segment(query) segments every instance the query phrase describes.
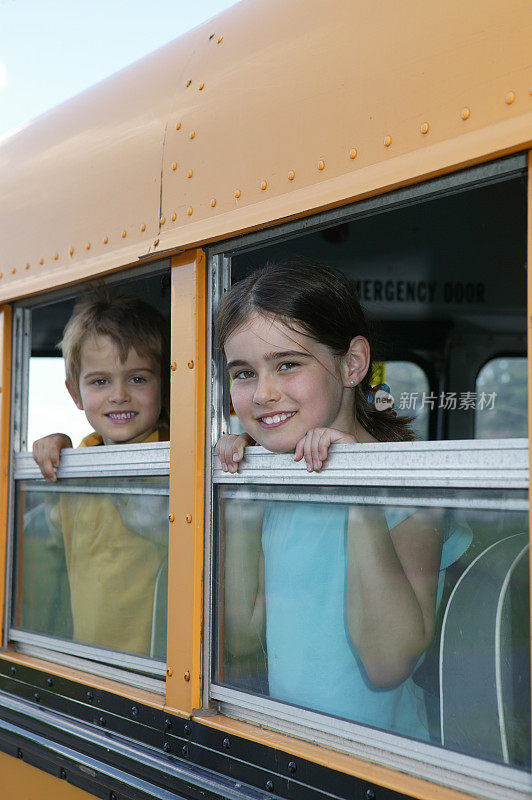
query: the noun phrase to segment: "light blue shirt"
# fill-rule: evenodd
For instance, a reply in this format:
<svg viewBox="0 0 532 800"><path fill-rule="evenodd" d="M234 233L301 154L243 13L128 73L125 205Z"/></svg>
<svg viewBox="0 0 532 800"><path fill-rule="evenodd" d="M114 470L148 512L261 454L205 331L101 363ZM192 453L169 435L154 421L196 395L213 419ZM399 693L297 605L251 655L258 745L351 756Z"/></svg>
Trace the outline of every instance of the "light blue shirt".
<svg viewBox="0 0 532 800"><path fill-rule="evenodd" d="M271 697L303 707L420 739L429 739L423 690L414 683L411 677L393 689L378 689L371 684L349 635L347 624L346 595L348 506L339 504L272 502L267 507L263 523L262 544L265 560L265 584L269 688ZM449 511L443 544L438 591L438 604L443 590L444 570L468 548L472 535L469 526ZM386 518L390 530L416 511L412 508L385 508Z"/></svg>

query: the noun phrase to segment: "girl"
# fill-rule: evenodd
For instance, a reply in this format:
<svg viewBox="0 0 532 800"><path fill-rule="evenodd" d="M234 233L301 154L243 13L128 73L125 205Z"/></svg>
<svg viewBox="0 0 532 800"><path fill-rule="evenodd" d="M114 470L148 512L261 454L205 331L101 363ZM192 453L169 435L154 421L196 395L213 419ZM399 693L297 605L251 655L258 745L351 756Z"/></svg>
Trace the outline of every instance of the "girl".
<svg viewBox="0 0 532 800"><path fill-rule="evenodd" d="M424 739L428 738L423 692L414 683L410 675L433 637L437 604L442 587L442 570L460 556L470 542L469 529L450 524L444 513L429 509L389 509L381 506L278 502L242 505L232 501L225 504L225 610L224 633L230 653L243 656L259 646L266 632L269 694L276 699ZM222 436L216 448L223 470L236 471L246 444L257 443L275 453L295 452L295 460L305 459L309 471L322 469L331 444L412 440L408 421L374 409L367 400L371 362L368 328L352 284L343 274L312 263L272 263L234 286L224 299L217 320L218 341L227 358L233 406L246 434Z"/></svg>

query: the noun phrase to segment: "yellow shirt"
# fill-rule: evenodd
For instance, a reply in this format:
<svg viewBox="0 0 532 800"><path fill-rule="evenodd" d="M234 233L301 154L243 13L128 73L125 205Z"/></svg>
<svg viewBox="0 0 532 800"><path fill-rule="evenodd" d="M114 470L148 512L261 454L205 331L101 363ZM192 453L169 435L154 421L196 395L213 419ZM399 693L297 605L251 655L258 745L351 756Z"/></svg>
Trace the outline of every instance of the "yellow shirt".
<svg viewBox="0 0 532 800"><path fill-rule="evenodd" d="M138 534L124 524L119 509L113 500L125 496L119 495L65 493L60 499L58 524L63 534L69 580L75 641L149 657L151 638L154 593L157 576L167 557L168 544ZM85 438L79 446L96 446L102 444L102 438L94 432ZM167 431L160 429L150 435L144 442L164 441L168 439ZM165 507L164 519L153 521L153 527L164 526L168 511ZM142 504L143 496L132 496Z"/></svg>

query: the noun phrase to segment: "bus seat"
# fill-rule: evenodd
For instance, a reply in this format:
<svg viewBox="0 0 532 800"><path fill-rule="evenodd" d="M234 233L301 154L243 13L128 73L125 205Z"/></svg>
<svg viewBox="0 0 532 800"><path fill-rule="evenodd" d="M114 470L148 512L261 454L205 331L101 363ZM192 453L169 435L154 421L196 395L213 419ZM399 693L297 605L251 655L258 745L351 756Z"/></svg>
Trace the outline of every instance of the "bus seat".
<svg viewBox="0 0 532 800"><path fill-rule="evenodd" d="M441 742L444 747L493 761L530 768L530 675L529 544L528 534L520 533L495 542L478 555L460 577L448 601L443 622L440 644L440 702Z"/></svg>
<svg viewBox="0 0 532 800"><path fill-rule="evenodd" d="M168 559L166 558L162 563L159 569L155 583L153 608L150 655L152 658L166 660L167 634L167 613L168 591Z"/></svg>

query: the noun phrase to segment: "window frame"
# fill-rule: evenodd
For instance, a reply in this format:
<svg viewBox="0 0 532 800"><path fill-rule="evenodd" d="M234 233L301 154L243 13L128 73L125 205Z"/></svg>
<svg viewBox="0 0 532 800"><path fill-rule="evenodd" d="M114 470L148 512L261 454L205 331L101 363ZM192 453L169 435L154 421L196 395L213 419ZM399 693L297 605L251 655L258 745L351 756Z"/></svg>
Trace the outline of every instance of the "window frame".
<svg viewBox="0 0 532 800"><path fill-rule="evenodd" d="M165 693L166 662L61 639L43 634L21 631L12 624L14 603L16 534L15 503L17 482L27 480L43 481L40 490L61 492L61 484L47 485L30 453L23 449L27 446L29 369L31 353L31 314L33 309L75 297L84 286L81 284L24 299L13 305L12 338L12 353L13 375L11 394L11 414L8 511L6 553L5 593L2 647L14 646L18 652L88 672L161 694ZM170 476L170 442L103 446L96 448L68 449L62 452L58 478L81 478ZM110 285L171 273L171 261L166 257L152 264L133 267L106 277L105 284Z"/></svg>
<svg viewBox="0 0 532 800"><path fill-rule="evenodd" d="M223 473L212 449L221 434L229 431L227 380L221 355L215 348L214 340L209 342L207 357L210 373L207 380L207 408L212 409L212 419L207 421L206 441L212 452L212 460L206 464L206 492L204 662L204 706L217 705L221 713L380 763L469 793L497 799L503 789L508 797L527 798L532 784L532 775L525 771L448 750L434 744L420 742L233 689L217 685L212 678L216 662L214 627L215 623L217 551L215 523L215 487L248 484L253 489L280 475L291 485L320 486L337 485L358 486L360 500L394 504L393 493L385 489L381 499L368 487L425 488L432 496L433 503L455 507L459 490L467 487L470 493L485 487L506 491L528 488L528 439L484 440L455 440L406 443L333 446L327 465L321 473L309 476L304 466L294 463L290 456L273 454L259 447L249 448L236 476ZM208 252L208 295L207 326L212 326L219 300L230 285L231 257L343 222L494 183L527 174L527 152L511 156L336 209L214 245ZM396 470L384 477L378 467L383 457L395 459ZM367 471L364 475L353 467L359 457ZM500 477L504 462L511 471ZM409 499L417 506L423 505L415 496ZM526 501L519 501L521 510L529 505ZM495 499L496 507L503 508L499 499Z"/></svg>

